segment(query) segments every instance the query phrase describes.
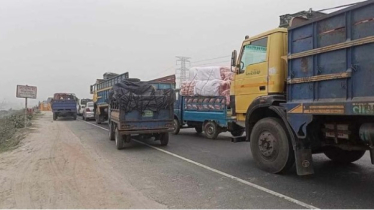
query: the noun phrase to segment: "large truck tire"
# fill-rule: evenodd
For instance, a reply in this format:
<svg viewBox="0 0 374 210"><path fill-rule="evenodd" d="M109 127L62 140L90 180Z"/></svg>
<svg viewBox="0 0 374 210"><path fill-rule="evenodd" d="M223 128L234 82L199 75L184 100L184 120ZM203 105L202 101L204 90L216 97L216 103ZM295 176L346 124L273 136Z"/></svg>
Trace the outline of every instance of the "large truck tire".
<svg viewBox="0 0 374 210"><path fill-rule="evenodd" d="M114 139L115 141L115 131L116 127L113 122L109 122L108 126L109 124L109 133L108 131L109 135L109 140L113 141Z"/></svg>
<svg viewBox="0 0 374 210"><path fill-rule="evenodd" d="M118 150L122 150L124 147L124 141L123 137L118 130L119 129L115 129L115 139L116 147Z"/></svg>
<svg viewBox="0 0 374 210"><path fill-rule="evenodd" d="M75 112L73 115L73 119L76 120L77 120L77 114Z"/></svg>
<svg viewBox="0 0 374 210"><path fill-rule="evenodd" d="M169 133L163 133L161 134L160 135L160 140L161 144L159 145L163 146L167 146L169 141Z"/></svg>
<svg viewBox="0 0 374 210"><path fill-rule="evenodd" d="M204 127L204 131L207 138L212 139L216 139L218 136L220 132L220 129L218 125L213 121L209 121L205 123L203 127Z"/></svg>
<svg viewBox="0 0 374 210"><path fill-rule="evenodd" d="M254 127L250 136L250 145L252 156L259 168L270 173L281 173L286 171L292 167L295 161L294 152L285 127L282 120L275 118L269 118L271 117L262 119L256 123Z"/></svg>
<svg viewBox="0 0 374 210"><path fill-rule="evenodd" d="M324 152L325 155L331 160L335 162L344 163L351 163L356 161L362 158L364 155L366 151L365 150L349 151L343 150L339 148L333 147L325 151Z"/></svg>
<svg viewBox="0 0 374 210"><path fill-rule="evenodd" d="M173 129L172 134L176 135L179 134L180 130L180 124L178 119L174 118L173 125L174 123L174 131Z"/></svg>
<svg viewBox="0 0 374 210"><path fill-rule="evenodd" d="M57 113L53 113L53 119L54 121L57 120Z"/></svg>

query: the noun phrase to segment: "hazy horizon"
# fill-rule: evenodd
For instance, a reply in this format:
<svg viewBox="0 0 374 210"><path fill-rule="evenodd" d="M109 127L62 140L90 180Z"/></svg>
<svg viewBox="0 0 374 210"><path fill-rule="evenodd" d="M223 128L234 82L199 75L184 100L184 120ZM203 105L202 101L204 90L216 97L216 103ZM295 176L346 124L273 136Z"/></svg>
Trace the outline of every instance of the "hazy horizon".
<svg viewBox="0 0 374 210"><path fill-rule="evenodd" d="M0 109L23 107L24 100L15 98L16 84L38 86L38 98L29 100L30 107L46 99L56 92L73 92L80 98L93 98L88 91L91 85L106 72L122 73L128 71L131 77L148 80L175 73L176 56L191 56L192 66L205 65L229 65L229 57L233 49L238 50L245 35L251 36L278 27L280 15L311 9L318 10L359 1L355 0L323 0L307 1L287 0L283 1L265 0L261 1L231 0L192 0L188 1L174 0L76 0L27 0L2 0L0 10L0 69L2 81L0 85ZM224 56L228 58L211 59Z"/></svg>

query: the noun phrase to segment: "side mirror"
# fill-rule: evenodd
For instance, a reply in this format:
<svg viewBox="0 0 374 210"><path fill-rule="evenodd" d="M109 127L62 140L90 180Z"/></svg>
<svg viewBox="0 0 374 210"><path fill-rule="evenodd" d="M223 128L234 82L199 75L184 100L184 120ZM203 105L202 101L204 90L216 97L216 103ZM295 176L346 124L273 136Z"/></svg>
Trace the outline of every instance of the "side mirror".
<svg viewBox="0 0 374 210"><path fill-rule="evenodd" d="M236 67L237 65L237 52L235 49L232 53L231 60L231 65L232 67Z"/></svg>

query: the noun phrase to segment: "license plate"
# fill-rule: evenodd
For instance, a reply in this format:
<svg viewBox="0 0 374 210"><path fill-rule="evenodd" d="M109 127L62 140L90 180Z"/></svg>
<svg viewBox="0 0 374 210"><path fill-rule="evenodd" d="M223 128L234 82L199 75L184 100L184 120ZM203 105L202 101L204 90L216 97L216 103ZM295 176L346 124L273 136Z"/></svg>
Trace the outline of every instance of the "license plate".
<svg viewBox="0 0 374 210"><path fill-rule="evenodd" d="M153 117L153 111L147 110L145 110L142 116L145 117Z"/></svg>

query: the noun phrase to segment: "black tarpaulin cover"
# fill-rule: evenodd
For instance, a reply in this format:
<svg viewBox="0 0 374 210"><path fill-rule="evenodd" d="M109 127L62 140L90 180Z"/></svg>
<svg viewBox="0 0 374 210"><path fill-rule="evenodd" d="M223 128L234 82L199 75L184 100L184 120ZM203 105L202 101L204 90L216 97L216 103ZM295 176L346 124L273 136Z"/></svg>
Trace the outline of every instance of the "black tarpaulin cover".
<svg viewBox="0 0 374 210"><path fill-rule="evenodd" d="M118 108L126 112L130 112L134 110L138 110L139 112L143 112L144 110L157 111L164 109L172 109L175 98L175 94L172 89L156 90L150 83L146 82L137 81L123 80L122 82L115 84L109 94L109 103L116 104L118 105Z"/></svg>

